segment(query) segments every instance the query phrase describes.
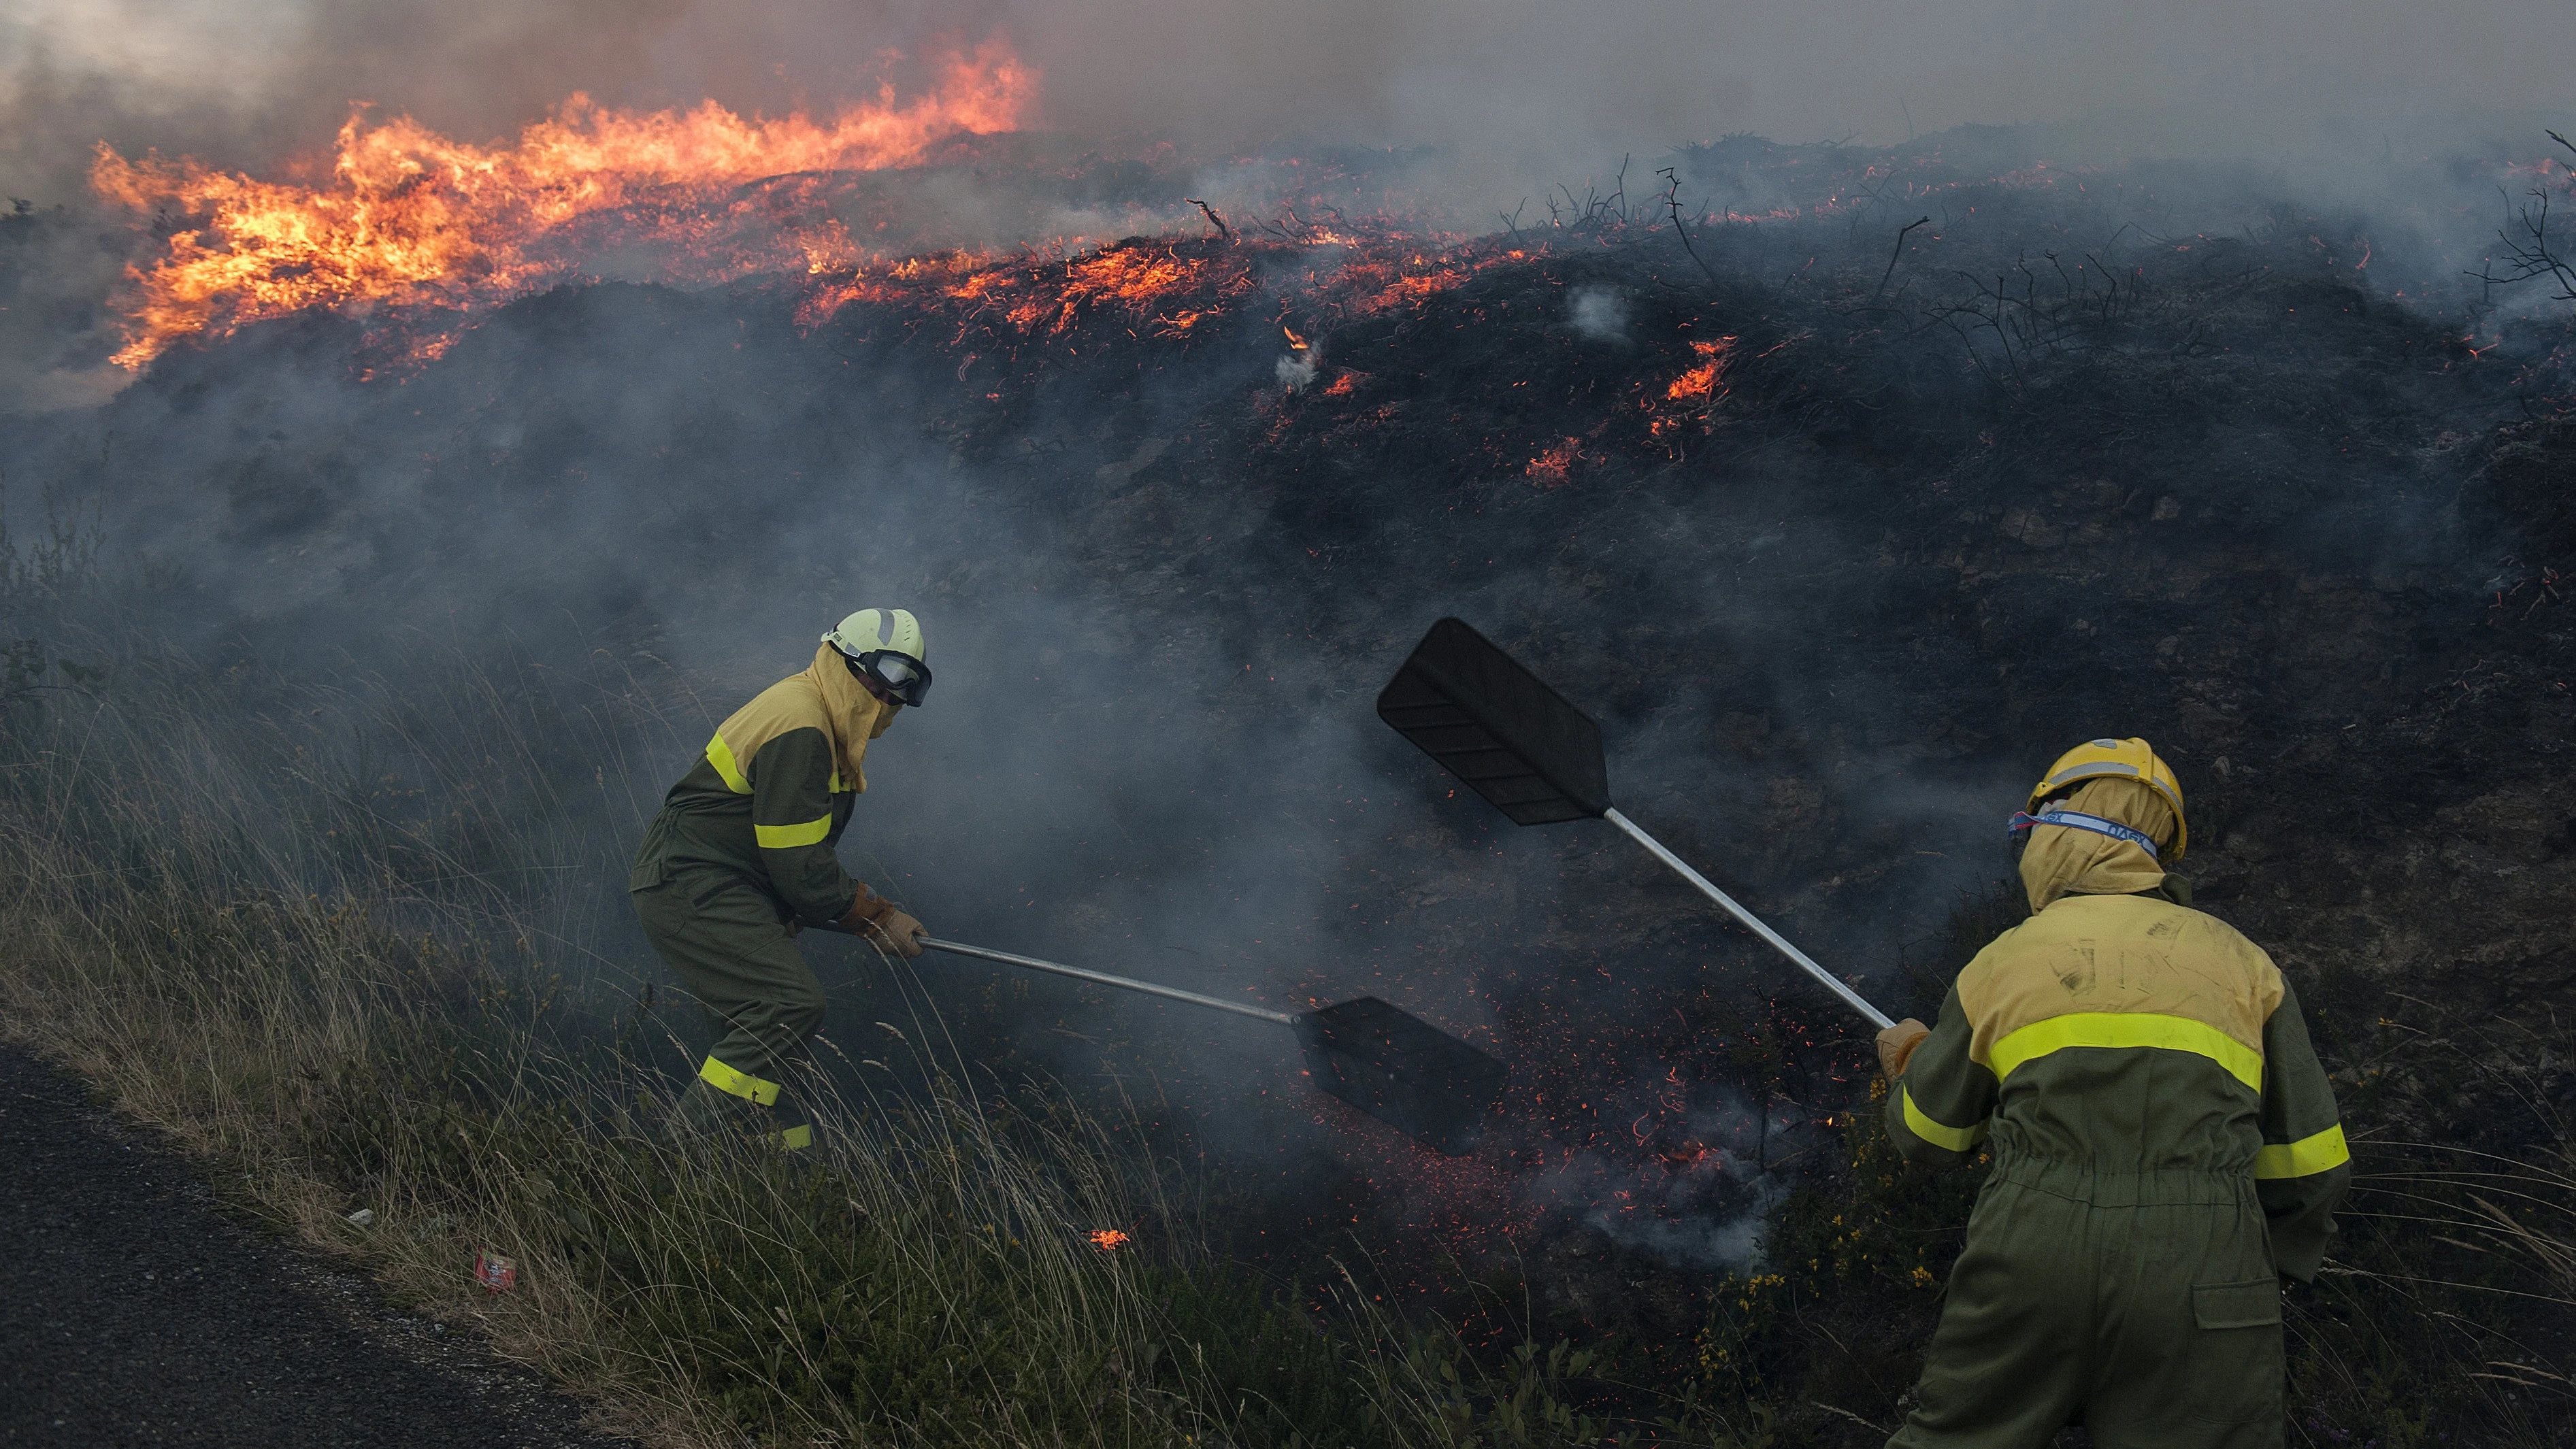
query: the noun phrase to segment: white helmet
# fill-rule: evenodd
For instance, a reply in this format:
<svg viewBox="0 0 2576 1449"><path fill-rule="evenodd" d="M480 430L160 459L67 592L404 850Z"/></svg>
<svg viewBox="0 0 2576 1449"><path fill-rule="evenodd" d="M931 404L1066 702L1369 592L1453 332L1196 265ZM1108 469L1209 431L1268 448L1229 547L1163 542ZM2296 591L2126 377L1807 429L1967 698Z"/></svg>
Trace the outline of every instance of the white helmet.
<svg viewBox="0 0 2576 1449"><path fill-rule="evenodd" d="M923 633L915 616L909 610L870 608L847 615L822 641L833 646L878 693L896 703L919 707L931 682Z"/></svg>

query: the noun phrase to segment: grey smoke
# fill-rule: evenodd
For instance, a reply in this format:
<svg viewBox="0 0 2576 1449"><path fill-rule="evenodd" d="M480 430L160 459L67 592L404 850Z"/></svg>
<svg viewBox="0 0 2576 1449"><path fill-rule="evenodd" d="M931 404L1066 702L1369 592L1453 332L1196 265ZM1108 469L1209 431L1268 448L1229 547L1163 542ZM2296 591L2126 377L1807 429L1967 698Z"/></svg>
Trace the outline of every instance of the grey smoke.
<svg viewBox="0 0 2576 1449"><path fill-rule="evenodd" d="M322 145L355 102L477 139L509 134L576 89L609 104L667 106L705 99L771 112L871 92L889 50L913 55L1002 26L1045 75L1045 125L1093 136L1145 136L1215 149L1292 143L1443 148L1443 181L1505 205L1549 181L1606 170L1605 159L1735 132L1883 144L1963 124L2108 120L2088 139L2114 148L2287 160L2324 147L2376 149L2384 131L2477 111L2566 111L2576 9L2542 0L2157 8L2090 0L2034 14L2005 0L1834 0L1794 7L1627 0L1575 7L1534 0L1324 0L1296 7L1161 0L985 0L961 6L822 0L541 0L211 3L205 0L9 0L0 7L0 190L46 203L76 199L92 145L195 151L224 166L267 166Z"/></svg>
<svg viewBox="0 0 2576 1449"><path fill-rule="evenodd" d="M1568 299L1568 321L1579 334L1594 340L1612 342L1626 340L1628 333L1628 314L1625 299L1613 288L1603 285L1590 285L1574 289Z"/></svg>

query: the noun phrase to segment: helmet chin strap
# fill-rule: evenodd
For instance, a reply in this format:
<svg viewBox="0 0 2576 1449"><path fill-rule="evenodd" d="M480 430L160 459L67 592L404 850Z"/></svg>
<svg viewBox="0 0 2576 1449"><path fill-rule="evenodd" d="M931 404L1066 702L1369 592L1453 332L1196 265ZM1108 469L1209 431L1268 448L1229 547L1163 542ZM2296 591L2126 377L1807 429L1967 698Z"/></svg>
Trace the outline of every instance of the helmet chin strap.
<svg viewBox="0 0 2576 1449"><path fill-rule="evenodd" d="M2018 813L2011 818L2010 827L2016 834L2025 832L2035 825L2051 825L2087 831L2131 842L2145 849L2151 858L2160 860L2160 847L2150 836L2131 827L2094 815L2062 809L2051 809L2037 815Z"/></svg>

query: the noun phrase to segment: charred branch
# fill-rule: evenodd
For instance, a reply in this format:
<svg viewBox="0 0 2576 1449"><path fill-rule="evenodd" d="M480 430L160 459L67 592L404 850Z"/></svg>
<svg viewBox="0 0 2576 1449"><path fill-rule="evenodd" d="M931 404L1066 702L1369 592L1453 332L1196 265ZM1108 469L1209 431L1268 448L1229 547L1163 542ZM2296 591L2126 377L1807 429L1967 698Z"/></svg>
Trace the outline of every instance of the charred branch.
<svg viewBox="0 0 2576 1449"><path fill-rule="evenodd" d="M1605 196L1588 183L1585 197L1578 201L1567 185L1560 183L1556 190L1563 199L1562 206L1554 196L1548 200L1552 226L1566 230L1600 232L1615 224L1624 227L1634 220L1623 186L1631 158L1625 156L1615 178L1613 191Z"/></svg>
<svg viewBox="0 0 2576 1449"><path fill-rule="evenodd" d="M1658 172L1666 184L1660 196L1676 234L1693 261L1714 286L1721 285L1715 273L1697 251L1691 236L1692 224L1684 220L1678 202L1678 182L1676 168L1666 167Z"/></svg>
<svg viewBox="0 0 2576 1449"><path fill-rule="evenodd" d="M1184 200L1200 209L1212 226L1214 226L1220 238L1229 241L1233 240L1234 234L1232 229L1209 203L1199 198L1189 197Z"/></svg>
<svg viewBox="0 0 2576 1449"><path fill-rule="evenodd" d="M2498 289L2544 279L2556 287L2551 299L2576 302L2576 253L2563 249L2552 237L2552 199L2546 187L2534 187L2528 194L2530 201L2518 208L2512 223L2497 234L2505 252L2501 258L2490 258L2479 271L2469 274L2481 281L2489 301ZM2576 142L2553 130L2546 133L2563 148L2576 156Z"/></svg>
<svg viewBox="0 0 2576 1449"><path fill-rule="evenodd" d="M1930 217L1926 215L1900 229L1893 248L1888 266L1872 297L1873 303L1883 296L1903 253L1905 241L1911 231L1930 222Z"/></svg>

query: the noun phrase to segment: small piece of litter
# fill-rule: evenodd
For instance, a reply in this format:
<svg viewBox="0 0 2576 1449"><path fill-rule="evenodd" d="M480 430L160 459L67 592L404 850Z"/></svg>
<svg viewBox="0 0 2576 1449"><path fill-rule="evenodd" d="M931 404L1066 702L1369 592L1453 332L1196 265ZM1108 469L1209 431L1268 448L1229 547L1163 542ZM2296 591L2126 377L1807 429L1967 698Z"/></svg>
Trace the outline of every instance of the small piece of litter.
<svg viewBox="0 0 2576 1449"><path fill-rule="evenodd" d="M513 1260L486 1250L478 1253L474 1270L474 1282L495 1294L514 1288L518 1269Z"/></svg>
<svg viewBox="0 0 2576 1449"><path fill-rule="evenodd" d="M371 1208L361 1208L345 1215L344 1221L355 1227L364 1228L374 1224L376 1215Z"/></svg>

